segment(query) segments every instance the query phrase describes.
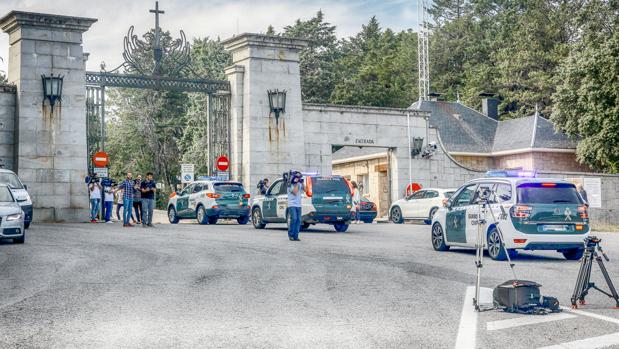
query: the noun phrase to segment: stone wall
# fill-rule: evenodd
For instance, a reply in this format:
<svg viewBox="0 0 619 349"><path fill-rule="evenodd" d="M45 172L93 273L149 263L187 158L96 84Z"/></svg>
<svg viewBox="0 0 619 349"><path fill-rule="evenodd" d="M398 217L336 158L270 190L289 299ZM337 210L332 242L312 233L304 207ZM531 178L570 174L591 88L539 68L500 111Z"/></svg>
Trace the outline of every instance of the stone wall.
<svg viewBox="0 0 619 349"><path fill-rule="evenodd" d="M14 170L14 160L15 122L15 114L16 110L15 106L16 90L14 85L0 85L0 168Z"/></svg>
<svg viewBox="0 0 619 349"><path fill-rule="evenodd" d="M494 158L487 156L478 156L456 155L451 156L459 163L463 165L472 169L479 170L484 170L490 168L496 168Z"/></svg>
<svg viewBox="0 0 619 349"><path fill-rule="evenodd" d="M590 173L593 171L587 166L579 163L576 159L576 155L574 152L566 153L536 152L532 153L533 163L533 168L548 171L557 171L580 172L586 172Z"/></svg>

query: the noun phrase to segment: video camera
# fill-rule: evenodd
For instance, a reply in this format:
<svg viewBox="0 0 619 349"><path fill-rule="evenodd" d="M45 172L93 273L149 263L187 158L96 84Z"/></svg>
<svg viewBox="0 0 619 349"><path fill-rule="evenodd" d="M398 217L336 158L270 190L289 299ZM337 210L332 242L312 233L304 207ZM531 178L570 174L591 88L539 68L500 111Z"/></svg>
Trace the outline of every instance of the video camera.
<svg viewBox="0 0 619 349"><path fill-rule="evenodd" d="M300 183L303 181L303 175L300 171L294 170L289 170L288 172L284 172L282 176L287 186L289 186L293 184Z"/></svg>
<svg viewBox="0 0 619 349"><path fill-rule="evenodd" d="M98 174L94 173L87 176L86 176L85 180L86 184L90 185L91 184L95 183L99 183L100 179L97 175Z"/></svg>

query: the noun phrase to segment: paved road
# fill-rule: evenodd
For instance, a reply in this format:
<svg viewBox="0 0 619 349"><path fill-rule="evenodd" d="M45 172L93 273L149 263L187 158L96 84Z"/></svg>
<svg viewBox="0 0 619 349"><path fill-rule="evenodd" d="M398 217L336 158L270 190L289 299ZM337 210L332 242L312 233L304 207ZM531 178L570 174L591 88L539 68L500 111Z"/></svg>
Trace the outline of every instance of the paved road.
<svg viewBox="0 0 619 349"><path fill-rule="evenodd" d="M329 226L301 234L302 242L289 242L284 228L273 226L261 231L239 225L198 226L193 224L159 225L155 229L123 228L115 224L52 225L32 225L25 246L0 243L0 347L203 347L226 348L454 348L457 337L476 347L536 348L595 337L594 343L619 343L619 310L609 310L611 301L593 294L585 314L564 313L561 318L547 318L548 322L532 325L525 323L532 318L494 311L476 315L463 308L467 287L474 283L473 253L466 251L435 253L430 246L428 226L381 224L353 226L348 233L335 233ZM517 259L519 276L541 282L546 294L558 296L563 304L567 304L578 267L577 263L564 260L556 253L524 253ZM484 270L484 286L491 287L511 277L505 264L488 261ZM611 258L619 258L619 235L601 234ZM610 262L609 268L619 284L619 263ZM590 314L604 315L610 318L593 318Z"/></svg>

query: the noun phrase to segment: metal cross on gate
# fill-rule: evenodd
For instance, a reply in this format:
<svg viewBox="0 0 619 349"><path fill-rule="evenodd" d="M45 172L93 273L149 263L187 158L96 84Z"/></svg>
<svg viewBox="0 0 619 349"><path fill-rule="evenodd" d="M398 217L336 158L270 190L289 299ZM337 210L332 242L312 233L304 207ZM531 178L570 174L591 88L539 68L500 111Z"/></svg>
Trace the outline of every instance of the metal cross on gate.
<svg viewBox="0 0 619 349"><path fill-rule="evenodd" d="M159 10L158 1L156 1L154 10L152 9L148 11L155 14L155 41L153 51L154 58L155 62L155 66L154 70L156 75L159 75L161 68L161 60L163 55L163 51L160 44L160 33L159 18L159 14L164 14L166 11Z"/></svg>

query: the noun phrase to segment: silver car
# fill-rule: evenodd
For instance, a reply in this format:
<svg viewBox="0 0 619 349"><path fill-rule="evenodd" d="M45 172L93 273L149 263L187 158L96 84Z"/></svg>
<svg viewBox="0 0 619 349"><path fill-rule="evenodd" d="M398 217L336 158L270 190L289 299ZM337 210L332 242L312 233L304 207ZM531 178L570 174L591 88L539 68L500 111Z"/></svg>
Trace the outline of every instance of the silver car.
<svg viewBox="0 0 619 349"><path fill-rule="evenodd" d="M11 238L16 243L25 243L25 234L24 219L25 215L21 207L12 193L8 186L0 184L0 238Z"/></svg>

